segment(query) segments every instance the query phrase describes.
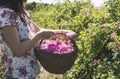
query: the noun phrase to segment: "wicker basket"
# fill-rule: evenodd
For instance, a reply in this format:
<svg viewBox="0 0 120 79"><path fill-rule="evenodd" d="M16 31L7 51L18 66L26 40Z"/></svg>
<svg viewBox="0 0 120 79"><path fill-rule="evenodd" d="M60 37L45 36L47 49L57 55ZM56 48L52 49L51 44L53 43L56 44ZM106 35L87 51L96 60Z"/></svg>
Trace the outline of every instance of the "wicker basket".
<svg viewBox="0 0 120 79"><path fill-rule="evenodd" d="M77 56L78 49L76 44L74 40L70 39L72 44L73 44L74 50L73 52L65 53L61 54L48 52L42 50L41 51L39 47L37 47L34 49L35 53L35 55L38 60L41 64L45 70L51 73L58 74L62 74L69 70L72 66L73 65L75 60Z"/></svg>

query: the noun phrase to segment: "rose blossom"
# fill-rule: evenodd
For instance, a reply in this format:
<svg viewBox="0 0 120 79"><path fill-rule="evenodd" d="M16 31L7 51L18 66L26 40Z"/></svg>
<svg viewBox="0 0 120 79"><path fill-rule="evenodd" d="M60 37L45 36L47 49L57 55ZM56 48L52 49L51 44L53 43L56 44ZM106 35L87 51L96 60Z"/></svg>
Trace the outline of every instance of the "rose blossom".
<svg viewBox="0 0 120 79"><path fill-rule="evenodd" d="M46 40L45 43L41 44L40 48L43 50L47 51L48 52L62 53L68 53L73 51L74 50L72 44L68 43L70 42L65 42L59 39L55 39L57 40Z"/></svg>
<svg viewBox="0 0 120 79"><path fill-rule="evenodd" d="M106 23L105 25L104 23L102 26L102 29L106 29L107 27Z"/></svg>
<svg viewBox="0 0 120 79"><path fill-rule="evenodd" d="M114 49L118 49L119 47L119 45L115 45L114 48Z"/></svg>
<svg viewBox="0 0 120 79"><path fill-rule="evenodd" d="M79 77L78 79L83 79Z"/></svg>
<svg viewBox="0 0 120 79"><path fill-rule="evenodd" d="M115 37L115 34L113 33L109 35L111 36L110 37L111 39Z"/></svg>
<svg viewBox="0 0 120 79"><path fill-rule="evenodd" d="M95 65L98 65L98 60L97 59L93 59L95 60L93 61Z"/></svg>
<svg viewBox="0 0 120 79"><path fill-rule="evenodd" d="M86 13L90 13L91 12L90 9L85 9L84 12Z"/></svg>
<svg viewBox="0 0 120 79"><path fill-rule="evenodd" d="M114 26L120 26L120 23L116 22L115 21Z"/></svg>

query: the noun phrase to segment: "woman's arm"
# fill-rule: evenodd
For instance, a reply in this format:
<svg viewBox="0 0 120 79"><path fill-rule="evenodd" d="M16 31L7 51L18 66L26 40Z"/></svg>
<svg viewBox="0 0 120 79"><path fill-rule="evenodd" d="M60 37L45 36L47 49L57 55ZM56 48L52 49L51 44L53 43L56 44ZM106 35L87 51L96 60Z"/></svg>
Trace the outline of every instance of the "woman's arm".
<svg viewBox="0 0 120 79"><path fill-rule="evenodd" d="M21 42L19 36L18 31L16 26L7 26L9 27L5 27L1 29L3 36L3 37L8 45L12 51L14 55L19 57L25 55L27 52L28 51L35 46L36 43L41 39L46 39L52 36L54 33L50 31L39 31L35 34L37 35L34 35L31 39Z"/></svg>

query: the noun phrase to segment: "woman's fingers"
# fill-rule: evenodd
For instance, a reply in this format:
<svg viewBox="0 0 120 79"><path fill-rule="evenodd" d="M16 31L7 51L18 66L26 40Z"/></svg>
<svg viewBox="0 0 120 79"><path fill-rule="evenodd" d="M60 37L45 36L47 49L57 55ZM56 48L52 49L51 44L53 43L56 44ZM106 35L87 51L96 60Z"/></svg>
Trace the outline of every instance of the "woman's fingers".
<svg viewBox="0 0 120 79"><path fill-rule="evenodd" d="M59 33L57 33L52 36L50 37L53 38L58 38L63 37L67 39L69 39L65 34Z"/></svg>
<svg viewBox="0 0 120 79"><path fill-rule="evenodd" d="M77 34L73 31L69 30L64 30L63 32L67 34L75 35Z"/></svg>
<svg viewBox="0 0 120 79"><path fill-rule="evenodd" d="M42 39L48 39L52 36L56 34L55 33L51 31L47 30L42 30L38 33Z"/></svg>

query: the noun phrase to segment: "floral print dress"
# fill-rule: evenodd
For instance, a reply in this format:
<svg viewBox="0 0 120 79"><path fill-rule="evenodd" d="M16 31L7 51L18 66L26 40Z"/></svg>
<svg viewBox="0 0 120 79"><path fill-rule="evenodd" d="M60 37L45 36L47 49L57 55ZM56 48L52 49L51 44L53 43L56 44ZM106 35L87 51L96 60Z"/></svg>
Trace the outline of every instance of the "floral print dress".
<svg viewBox="0 0 120 79"><path fill-rule="evenodd" d="M11 50L7 44L2 36L2 32L0 30L0 62L4 63L3 64L3 67L1 67L6 75L8 75L14 78L23 79L35 79L36 75L39 74L40 70L41 66L40 68L40 63L36 60L36 56L35 58L33 47L29 52L28 50L29 54L28 52L25 56L18 57L14 56ZM21 42L29 39L35 34L36 30L35 26L33 26L30 20L26 15L24 18L24 20L27 22L25 23L21 21L21 20L13 10L8 8L0 8L0 29L6 27L13 27L15 25L17 27L19 34L19 35Z"/></svg>

